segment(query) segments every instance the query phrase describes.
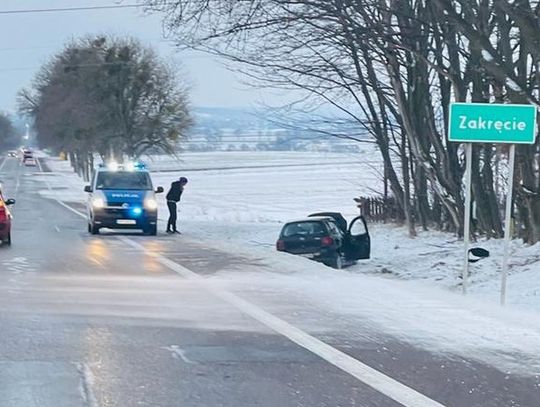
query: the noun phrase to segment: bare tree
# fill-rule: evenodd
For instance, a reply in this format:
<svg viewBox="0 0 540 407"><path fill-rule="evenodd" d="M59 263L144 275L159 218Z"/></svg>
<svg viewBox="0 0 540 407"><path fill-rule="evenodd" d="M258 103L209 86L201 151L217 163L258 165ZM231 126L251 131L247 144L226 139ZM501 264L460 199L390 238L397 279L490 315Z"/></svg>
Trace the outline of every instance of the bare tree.
<svg viewBox="0 0 540 407"><path fill-rule="evenodd" d="M540 107L540 39L538 31L538 14L540 10L540 3L526 0L510 2L499 0L475 2L446 0L434 0L443 15L470 44L470 55L475 54L487 83L487 99L515 103L531 103ZM529 146L520 146L517 150L517 199L520 219L523 227L519 228L524 239L531 243L540 241L540 153L540 142L537 137L536 144Z"/></svg>
<svg viewBox="0 0 540 407"><path fill-rule="evenodd" d="M0 113L0 149L6 148L13 148L17 146L17 139L16 130L10 118L4 113Z"/></svg>
<svg viewBox="0 0 540 407"><path fill-rule="evenodd" d="M98 37L79 40L67 45L65 49L44 66L34 81L33 91L22 91L20 97L20 108L35 119L40 144L69 152L76 169L87 179L92 164L93 154L97 153L104 157L138 157L149 149L157 149L169 153L174 152L176 144L191 124L187 99L187 88L179 86L172 71L160 61L154 52L133 39L123 39Z"/></svg>
<svg viewBox="0 0 540 407"><path fill-rule="evenodd" d="M526 0L515 1L511 4L501 0L437 0L430 2L411 0L256 0L231 2L223 0L184 0L180 1L146 0L150 9L166 12L165 23L180 46L188 46L226 57L240 70L250 76L255 84L285 89L303 90L309 100L328 103L341 110L359 127L369 131L378 146L396 198L399 203L412 235L417 221L426 229L431 223L462 234L464 213L463 183L464 155L461 147L446 141L449 105L453 101L538 103L538 62L537 3L534 7ZM501 236L502 228L493 170L494 163L502 163L492 145L481 145L474 148L473 196L478 210L477 231L490 236ZM524 187L519 196L523 235L531 243L539 240L539 156L537 146L519 148L519 176Z"/></svg>

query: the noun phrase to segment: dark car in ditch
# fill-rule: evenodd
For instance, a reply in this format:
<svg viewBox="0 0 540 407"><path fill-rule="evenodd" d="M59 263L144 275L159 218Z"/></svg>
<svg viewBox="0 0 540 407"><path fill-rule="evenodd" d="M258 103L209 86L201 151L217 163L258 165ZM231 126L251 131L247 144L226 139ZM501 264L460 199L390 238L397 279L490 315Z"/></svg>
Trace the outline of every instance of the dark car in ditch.
<svg viewBox="0 0 540 407"><path fill-rule="evenodd" d="M306 257L323 263L331 267L339 269L347 265L354 264L357 260L370 258L371 242L366 220L361 216L355 218L349 223L339 212L320 212L312 214L305 218L285 223L283 227L276 245L277 250Z"/></svg>

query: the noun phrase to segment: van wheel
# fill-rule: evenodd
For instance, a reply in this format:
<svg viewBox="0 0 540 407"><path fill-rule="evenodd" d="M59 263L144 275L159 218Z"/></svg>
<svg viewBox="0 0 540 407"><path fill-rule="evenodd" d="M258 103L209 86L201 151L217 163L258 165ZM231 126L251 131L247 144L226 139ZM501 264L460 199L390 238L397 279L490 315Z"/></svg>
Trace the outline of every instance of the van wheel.
<svg viewBox="0 0 540 407"><path fill-rule="evenodd" d="M10 232L7 236L7 237L4 241L3 239L3 244L7 246L10 246L11 244L11 236Z"/></svg>
<svg viewBox="0 0 540 407"><path fill-rule="evenodd" d="M91 224L89 222L88 227L88 232L93 235L95 235L99 234L99 227L95 226L97 225Z"/></svg>
<svg viewBox="0 0 540 407"><path fill-rule="evenodd" d="M149 225L143 229L144 234L152 236L156 236L157 234L157 225Z"/></svg>
<svg viewBox="0 0 540 407"><path fill-rule="evenodd" d="M341 254L340 253L336 253L335 257L332 260L330 264L331 267L339 270L343 268L343 259Z"/></svg>

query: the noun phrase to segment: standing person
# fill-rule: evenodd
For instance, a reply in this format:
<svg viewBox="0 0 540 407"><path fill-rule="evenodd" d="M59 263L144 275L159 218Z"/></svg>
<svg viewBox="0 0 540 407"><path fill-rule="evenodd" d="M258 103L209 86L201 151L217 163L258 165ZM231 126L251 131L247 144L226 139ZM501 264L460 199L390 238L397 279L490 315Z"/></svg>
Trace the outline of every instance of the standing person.
<svg viewBox="0 0 540 407"><path fill-rule="evenodd" d="M181 176L178 181L174 181L171 185L170 189L166 196L168 209L170 214L167 226L167 233L180 233L177 229L177 204L180 200L185 186L188 182L187 178Z"/></svg>

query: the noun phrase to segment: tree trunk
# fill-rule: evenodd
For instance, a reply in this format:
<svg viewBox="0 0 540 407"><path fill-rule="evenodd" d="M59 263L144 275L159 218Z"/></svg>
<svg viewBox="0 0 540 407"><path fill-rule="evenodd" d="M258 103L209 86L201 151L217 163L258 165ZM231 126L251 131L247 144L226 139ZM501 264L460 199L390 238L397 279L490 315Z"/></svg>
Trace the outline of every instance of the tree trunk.
<svg viewBox="0 0 540 407"><path fill-rule="evenodd" d="M404 194L403 198L405 218L409 236L414 237L417 235L415 227L415 222L413 212L413 207L411 204L411 200L410 185L411 185L409 169L409 160L407 152L407 138L404 134L402 135L401 146L402 174L404 187Z"/></svg>
<svg viewBox="0 0 540 407"><path fill-rule="evenodd" d="M415 198L418 217L424 231L427 231L430 221L432 220L430 214L430 208L428 198L428 194L427 179L425 175L425 172L422 167L417 167L413 177L415 188Z"/></svg>

